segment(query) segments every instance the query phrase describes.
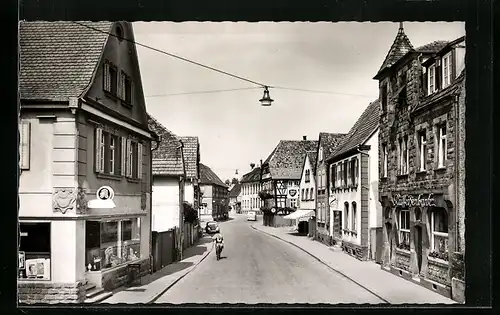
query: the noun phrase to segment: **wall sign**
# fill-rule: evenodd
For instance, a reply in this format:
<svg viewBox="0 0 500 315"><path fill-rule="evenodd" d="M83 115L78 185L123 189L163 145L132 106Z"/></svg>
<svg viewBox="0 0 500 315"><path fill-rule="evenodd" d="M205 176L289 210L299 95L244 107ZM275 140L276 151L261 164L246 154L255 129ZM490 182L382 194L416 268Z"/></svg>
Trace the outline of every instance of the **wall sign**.
<svg viewBox="0 0 500 315"><path fill-rule="evenodd" d="M92 209L94 208L109 209L117 207L113 201L114 196L114 192L112 188L108 186L102 186L97 190L96 195L96 199L90 200L88 203L88 208Z"/></svg>
<svg viewBox="0 0 500 315"><path fill-rule="evenodd" d="M26 266L25 261L25 252L23 251L19 251L19 270L25 270Z"/></svg>
<svg viewBox="0 0 500 315"><path fill-rule="evenodd" d="M289 189L289 191L288 191L290 196L293 197L295 197L296 193L297 195L297 190L295 189Z"/></svg>
<svg viewBox="0 0 500 315"><path fill-rule="evenodd" d="M433 194L429 194L428 198L423 198L421 194L416 197L414 196L408 195L404 195L396 194L394 198L393 197L393 202L395 206L404 207L429 207L436 206L435 199L433 198Z"/></svg>
<svg viewBox="0 0 500 315"><path fill-rule="evenodd" d="M108 186L102 186L97 190L96 195L97 199L102 200L107 200L111 199L112 200L114 196L114 192L112 188Z"/></svg>

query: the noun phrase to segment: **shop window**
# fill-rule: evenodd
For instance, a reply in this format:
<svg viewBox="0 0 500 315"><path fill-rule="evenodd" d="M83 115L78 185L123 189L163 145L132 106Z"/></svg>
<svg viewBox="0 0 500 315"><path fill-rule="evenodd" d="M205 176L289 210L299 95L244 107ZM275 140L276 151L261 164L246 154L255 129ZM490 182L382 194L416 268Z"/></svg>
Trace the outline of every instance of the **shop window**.
<svg viewBox="0 0 500 315"><path fill-rule="evenodd" d="M19 272L18 277L22 279L37 280L51 280L51 227L50 223L27 223L21 222L19 225L20 234L19 241Z"/></svg>
<svg viewBox="0 0 500 315"><path fill-rule="evenodd" d="M398 228L399 236L399 242L398 247L404 249L409 250L410 248L410 214L409 210L405 209L399 211L399 230Z"/></svg>
<svg viewBox="0 0 500 315"><path fill-rule="evenodd" d="M87 270L96 271L117 266L140 258L140 218L115 221L106 221L102 222L96 221L86 221L86 266Z"/></svg>
<svg viewBox="0 0 500 315"><path fill-rule="evenodd" d="M431 251L438 254L446 254L448 251L448 214L444 208L433 208L431 211L430 221L431 231Z"/></svg>

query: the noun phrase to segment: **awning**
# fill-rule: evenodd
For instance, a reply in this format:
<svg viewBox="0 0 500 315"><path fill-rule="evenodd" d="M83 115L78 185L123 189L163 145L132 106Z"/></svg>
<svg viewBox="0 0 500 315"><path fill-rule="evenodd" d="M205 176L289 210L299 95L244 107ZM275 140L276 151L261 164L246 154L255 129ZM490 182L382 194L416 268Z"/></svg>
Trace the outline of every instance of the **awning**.
<svg viewBox="0 0 500 315"><path fill-rule="evenodd" d="M283 217L285 219L298 219L303 217L312 216L314 215L315 211L313 210L296 210L296 211L290 214Z"/></svg>

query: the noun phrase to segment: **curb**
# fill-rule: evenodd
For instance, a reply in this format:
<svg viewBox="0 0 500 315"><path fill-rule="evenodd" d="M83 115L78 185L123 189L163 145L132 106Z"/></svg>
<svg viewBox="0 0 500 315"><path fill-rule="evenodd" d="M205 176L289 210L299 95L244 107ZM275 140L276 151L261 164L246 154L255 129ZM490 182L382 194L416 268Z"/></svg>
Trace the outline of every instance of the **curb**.
<svg viewBox="0 0 500 315"><path fill-rule="evenodd" d="M183 278L195 269L212 251L213 249L213 243L210 248L198 262L184 273L175 280L172 282L164 289L159 293L155 294L149 301L145 302L145 304L151 304L153 303L164 294L172 287L177 283Z"/></svg>
<svg viewBox="0 0 500 315"><path fill-rule="evenodd" d="M390 304L392 303L371 290L361 284L340 271L337 270L330 266L330 265L311 253L303 248L293 243L281 238L280 237L266 232L257 228L256 228L252 223L251 228L259 232L275 238L294 246L299 249L303 251L324 265L331 270L339 274L349 280L353 282L365 290L369 292L386 303Z"/></svg>

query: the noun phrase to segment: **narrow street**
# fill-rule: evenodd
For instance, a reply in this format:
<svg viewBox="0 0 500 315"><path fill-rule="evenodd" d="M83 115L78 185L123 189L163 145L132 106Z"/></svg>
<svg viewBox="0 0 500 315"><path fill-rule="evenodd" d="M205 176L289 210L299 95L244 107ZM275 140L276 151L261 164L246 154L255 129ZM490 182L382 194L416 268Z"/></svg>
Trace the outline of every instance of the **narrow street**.
<svg viewBox="0 0 500 315"><path fill-rule="evenodd" d="M216 261L214 252L190 273L155 301L158 303L172 303L176 304L185 303L383 303L376 296L349 280L334 272L301 250L281 241L254 230L250 226L255 222L247 222L245 215L237 215L229 221L220 223L221 231L225 239L225 247L222 253L223 260Z"/></svg>

